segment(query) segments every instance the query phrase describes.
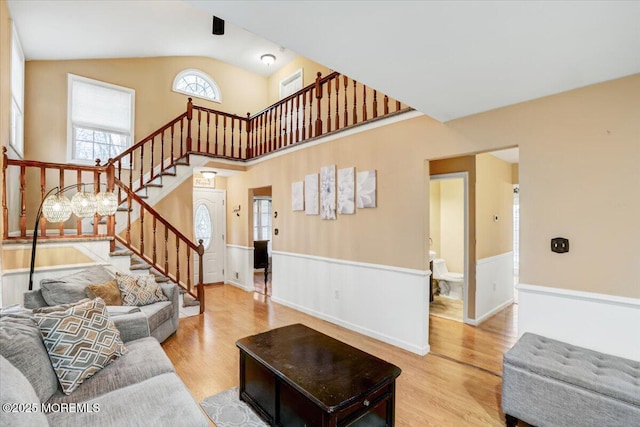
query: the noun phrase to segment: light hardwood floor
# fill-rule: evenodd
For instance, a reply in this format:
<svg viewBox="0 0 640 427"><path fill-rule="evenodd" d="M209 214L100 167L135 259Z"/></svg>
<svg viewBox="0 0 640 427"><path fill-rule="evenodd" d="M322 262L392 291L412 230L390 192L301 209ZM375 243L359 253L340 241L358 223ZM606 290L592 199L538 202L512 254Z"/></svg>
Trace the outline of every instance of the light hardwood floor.
<svg viewBox="0 0 640 427"><path fill-rule="evenodd" d="M302 323L399 366L403 371L397 381L396 426L504 426L504 416L500 409L501 379L500 375L502 354L515 340L513 308L508 309L476 328L453 321L432 316L430 320L431 354L419 356L272 302L269 297L252 292L246 292L229 285L216 285L206 287L207 306L205 315L181 319L178 332L163 343L163 347L175 366L178 374L198 401L213 394L238 385L238 351L234 343L240 338L292 323Z"/></svg>

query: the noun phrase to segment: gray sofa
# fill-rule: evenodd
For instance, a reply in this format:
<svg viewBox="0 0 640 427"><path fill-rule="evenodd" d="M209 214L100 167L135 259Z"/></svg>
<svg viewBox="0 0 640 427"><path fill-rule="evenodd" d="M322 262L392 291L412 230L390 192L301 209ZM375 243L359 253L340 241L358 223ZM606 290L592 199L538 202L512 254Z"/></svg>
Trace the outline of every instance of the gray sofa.
<svg viewBox="0 0 640 427"><path fill-rule="evenodd" d="M115 316L120 318L116 323L128 351L81 384L75 391L67 396L62 392L36 324L30 319L31 311L24 309L16 313L0 314L0 399L3 409L0 413L0 425L9 426L209 426L209 421L176 373L172 364L155 338L149 337L146 317L141 313L135 313L131 316Z"/></svg>
<svg viewBox="0 0 640 427"><path fill-rule="evenodd" d="M41 289L25 292L24 297L24 307L30 309L61 304L73 303L87 297L85 289L92 284L103 283L113 279L115 274L103 266L94 266L81 271L64 277L40 280ZM110 314L119 318L113 317L117 327L119 322L125 323L128 316L140 316L136 312L141 311L148 321L149 335L162 342L177 330L179 322L179 291L177 285L170 283L160 283L163 293L169 300L138 307L124 306L108 306L107 308Z"/></svg>

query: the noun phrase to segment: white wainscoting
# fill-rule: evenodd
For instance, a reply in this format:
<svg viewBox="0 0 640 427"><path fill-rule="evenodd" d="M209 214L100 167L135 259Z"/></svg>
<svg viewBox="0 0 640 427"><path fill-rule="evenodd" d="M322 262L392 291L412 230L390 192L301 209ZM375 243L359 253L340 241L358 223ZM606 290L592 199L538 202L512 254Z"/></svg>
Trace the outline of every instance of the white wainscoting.
<svg viewBox="0 0 640 427"><path fill-rule="evenodd" d="M504 308L513 303L514 294L513 273L513 252L510 252L477 260L476 265L476 318L468 323L475 325L479 324Z"/></svg>
<svg viewBox="0 0 640 427"><path fill-rule="evenodd" d="M285 305L415 353L423 355L429 352L428 337L429 272L382 265L353 262L277 251L272 251L273 269L273 301Z"/></svg>
<svg viewBox="0 0 640 427"><path fill-rule="evenodd" d="M518 327L519 335L530 332L601 352L640 361L640 299L620 297L600 294L524 284L519 284L517 288L519 292Z"/></svg>
<svg viewBox="0 0 640 427"><path fill-rule="evenodd" d="M228 244L225 270L225 283L227 283L247 291L254 291L253 278L253 254L254 248L244 246Z"/></svg>

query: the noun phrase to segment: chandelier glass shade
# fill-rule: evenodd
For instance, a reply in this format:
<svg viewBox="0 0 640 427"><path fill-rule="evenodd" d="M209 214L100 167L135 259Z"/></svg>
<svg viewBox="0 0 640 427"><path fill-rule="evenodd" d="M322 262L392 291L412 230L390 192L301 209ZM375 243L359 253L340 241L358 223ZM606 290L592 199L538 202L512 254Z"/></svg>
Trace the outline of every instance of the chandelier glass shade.
<svg viewBox="0 0 640 427"><path fill-rule="evenodd" d="M68 198L61 194L47 196L42 205L42 212L48 222L57 222L55 223L63 222L69 219L72 213L71 202Z"/></svg>
<svg viewBox="0 0 640 427"><path fill-rule="evenodd" d="M116 213L118 205L117 197L114 192L101 192L96 195L97 207L96 212L97 210L98 215L103 216L113 215Z"/></svg>
<svg viewBox="0 0 640 427"><path fill-rule="evenodd" d="M71 200L71 207L72 211L77 217L84 218L90 217L94 215L98 206L95 194L89 192L81 191L73 196Z"/></svg>

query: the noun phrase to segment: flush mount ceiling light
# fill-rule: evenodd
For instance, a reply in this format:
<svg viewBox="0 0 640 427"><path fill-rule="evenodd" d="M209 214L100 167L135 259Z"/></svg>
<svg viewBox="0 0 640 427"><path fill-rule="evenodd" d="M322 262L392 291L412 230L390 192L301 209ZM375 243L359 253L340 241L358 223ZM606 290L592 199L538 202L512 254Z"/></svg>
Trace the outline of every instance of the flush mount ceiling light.
<svg viewBox="0 0 640 427"><path fill-rule="evenodd" d="M202 171L201 174L205 179L211 179L215 178L216 174L216 172L214 171Z"/></svg>
<svg viewBox="0 0 640 427"><path fill-rule="evenodd" d="M272 54L265 54L260 57L260 58L263 63L268 66L272 65L276 60L276 57Z"/></svg>

